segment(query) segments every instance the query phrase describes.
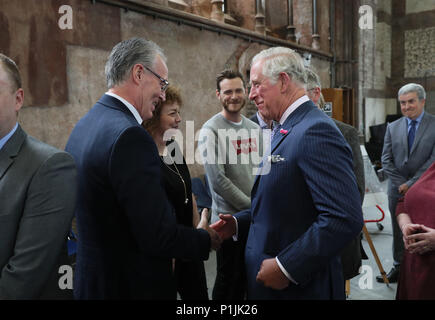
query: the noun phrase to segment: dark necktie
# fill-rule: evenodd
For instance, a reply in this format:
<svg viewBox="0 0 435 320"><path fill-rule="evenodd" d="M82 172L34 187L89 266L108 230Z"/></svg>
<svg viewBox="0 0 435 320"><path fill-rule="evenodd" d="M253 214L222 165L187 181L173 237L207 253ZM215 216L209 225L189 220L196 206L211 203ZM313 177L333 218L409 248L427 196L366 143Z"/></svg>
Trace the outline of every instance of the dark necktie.
<svg viewBox="0 0 435 320"><path fill-rule="evenodd" d="M415 137L416 126L417 122L416 120L412 120L410 126L410 128L408 136L408 154L410 154L411 150Z"/></svg>
<svg viewBox="0 0 435 320"><path fill-rule="evenodd" d="M273 128L271 134L271 143L278 132L281 128L281 124L278 122L274 122Z"/></svg>

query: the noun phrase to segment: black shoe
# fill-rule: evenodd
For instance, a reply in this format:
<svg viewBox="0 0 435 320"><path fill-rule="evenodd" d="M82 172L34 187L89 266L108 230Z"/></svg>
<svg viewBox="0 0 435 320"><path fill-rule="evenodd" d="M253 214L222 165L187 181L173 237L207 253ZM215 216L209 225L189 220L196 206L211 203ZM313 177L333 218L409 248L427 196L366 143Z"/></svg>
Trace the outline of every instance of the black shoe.
<svg viewBox="0 0 435 320"><path fill-rule="evenodd" d="M393 267L387 275L387 276L389 283L396 283L398 280L400 271L400 267L398 265L397 267ZM384 282L382 275L376 277L377 282L382 283Z"/></svg>

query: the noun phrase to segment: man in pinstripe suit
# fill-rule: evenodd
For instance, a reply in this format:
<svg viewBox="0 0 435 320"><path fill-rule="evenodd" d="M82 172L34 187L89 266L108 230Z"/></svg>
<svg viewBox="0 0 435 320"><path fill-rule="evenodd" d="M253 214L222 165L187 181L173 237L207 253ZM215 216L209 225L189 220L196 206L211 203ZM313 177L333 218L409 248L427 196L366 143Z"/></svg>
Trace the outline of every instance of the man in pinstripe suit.
<svg viewBox="0 0 435 320"><path fill-rule="evenodd" d="M345 294L340 255L341 250L361 231L363 224L360 197L352 167L352 152L331 119L316 107L305 94L306 75L301 57L291 49L277 47L262 51L253 58L251 70L251 91L249 97L266 117L279 122L282 128L273 137L270 156L263 160L270 162L262 164L270 173L257 176L251 194L251 208L231 216L220 215L221 220L212 225L224 239L236 234L239 240L247 239L245 254L249 299L345 299Z"/></svg>

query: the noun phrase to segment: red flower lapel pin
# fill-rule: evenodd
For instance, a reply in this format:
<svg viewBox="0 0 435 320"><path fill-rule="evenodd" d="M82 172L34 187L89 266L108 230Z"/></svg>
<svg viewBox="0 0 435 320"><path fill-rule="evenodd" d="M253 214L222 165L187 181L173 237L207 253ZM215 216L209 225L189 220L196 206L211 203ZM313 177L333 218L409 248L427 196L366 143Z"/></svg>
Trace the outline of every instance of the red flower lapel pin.
<svg viewBox="0 0 435 320"><path fill-rule="evenodd" d="M288 133L288 130L282 129L280 129L280 133L284 135Z"/></svg>

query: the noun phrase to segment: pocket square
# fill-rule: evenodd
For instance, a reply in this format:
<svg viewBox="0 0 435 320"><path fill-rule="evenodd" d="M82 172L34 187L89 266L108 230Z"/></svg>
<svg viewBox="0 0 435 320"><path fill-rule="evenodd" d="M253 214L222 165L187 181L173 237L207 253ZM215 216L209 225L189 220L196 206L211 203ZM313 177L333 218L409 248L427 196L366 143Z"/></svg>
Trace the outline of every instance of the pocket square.
<svg viewBox="0 0 435 320"><path fill-rule="evenodd" d="M268 157L268 162L275 163L283 161L285 161L285 157L284 159L281 155L271 155L269 156Z"/></svg>

